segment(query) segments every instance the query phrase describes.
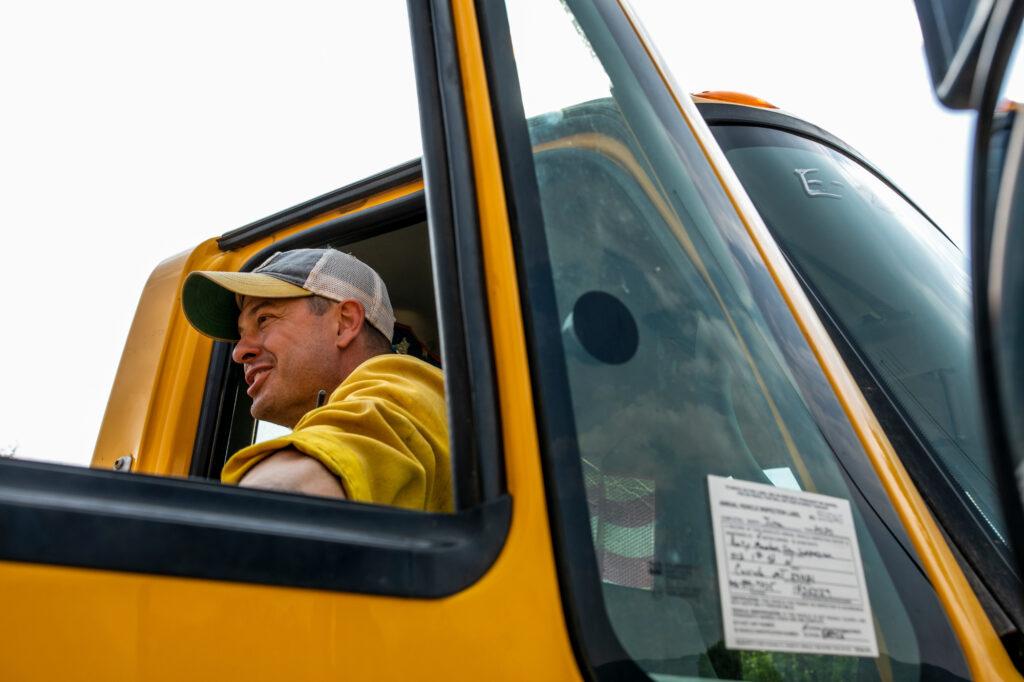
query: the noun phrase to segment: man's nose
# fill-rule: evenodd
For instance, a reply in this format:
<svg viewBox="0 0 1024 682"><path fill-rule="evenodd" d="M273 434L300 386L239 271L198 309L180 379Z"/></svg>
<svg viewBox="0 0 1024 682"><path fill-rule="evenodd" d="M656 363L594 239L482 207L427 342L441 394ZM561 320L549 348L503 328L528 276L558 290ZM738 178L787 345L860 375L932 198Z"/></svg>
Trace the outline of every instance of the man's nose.
<svg viewBox="0 0 1024 682"><path fill-rule="evenodd" d="M232 359L237 363L241 364L257 356L259 351L259 348L250 335L243 334L235 346L232 352Z"/></svg>

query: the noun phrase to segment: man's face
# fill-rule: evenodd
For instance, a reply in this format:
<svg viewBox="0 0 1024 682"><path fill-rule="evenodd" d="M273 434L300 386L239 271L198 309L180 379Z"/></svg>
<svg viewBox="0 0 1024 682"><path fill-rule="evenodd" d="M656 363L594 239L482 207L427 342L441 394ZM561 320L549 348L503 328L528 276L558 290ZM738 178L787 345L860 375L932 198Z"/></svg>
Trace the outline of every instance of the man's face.
<svg viewBox="0 0 1024 682"><path fill-rule="evenodd" d="M320 390L333 391L341 381L338 371L340 350L337 345L337 320L330 312L317 316L304 298L278 299L243 297L238 323L241 338L232 353L233 360L243 365L248 394L253 400L251 415L256 418L291 427L307 412L315 407L317 395Z"/></svg>

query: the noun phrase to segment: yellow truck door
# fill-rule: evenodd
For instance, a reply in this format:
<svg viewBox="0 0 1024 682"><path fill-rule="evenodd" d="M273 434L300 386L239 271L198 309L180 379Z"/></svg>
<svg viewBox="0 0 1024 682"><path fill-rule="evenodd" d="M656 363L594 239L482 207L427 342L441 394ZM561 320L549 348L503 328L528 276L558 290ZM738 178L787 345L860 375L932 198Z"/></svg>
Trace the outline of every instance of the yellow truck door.
<svg viewBox="0 0 1024 682"><path fill-rule="evenodd" d="M414 3L409 8L423 126L424 158L207 242L158 266L143 293L90 471L5 460L0 478L0 602L0 677L6 680L355 679L570 679L579 675L561 610L533 422L516 299L488 300L489 291L514 291L514 281L483 256L482 225L493 229L494 187L477 188L477 120L468 126L467 115L488 91L472 3ZM225 347L198 336L183 319L178 300L183 276L193 269L246 270L277 249L314 244L361 250L392 276L408 311L414 339L433 347L445 369L457 490L455 514L427 514L219 486L216 475L228 450L251 441L260 428L239 405L239 378Z"/></svg>
<svg viewBox="0 0 1024 682"><path fill-rule="evenodd" d="M935 524L788 267L692 105L673 85L628 9L613 0L515 3L434 0L409 3L425 158L208 241L158 266L142 300L89 471L0 461L0 677L7 679L663 679L1011 679L1017 674ZM412 346L434 347L445 370L457 500L454 514L427 514L222 486L215 481L226 456L262 433L246 409L228 347L203 340L186 324L176 300L185 274L194 269L250 270L276 249L326 245L351 249L413 285L401 291Z"/></svg>

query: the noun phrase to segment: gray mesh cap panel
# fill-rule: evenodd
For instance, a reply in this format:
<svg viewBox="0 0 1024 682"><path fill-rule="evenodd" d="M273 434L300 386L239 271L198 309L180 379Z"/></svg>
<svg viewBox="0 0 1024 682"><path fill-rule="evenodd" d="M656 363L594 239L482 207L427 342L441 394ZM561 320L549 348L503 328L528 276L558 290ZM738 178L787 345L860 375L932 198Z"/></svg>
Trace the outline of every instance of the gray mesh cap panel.
<svg viewBox="0 0 1024 682"><path fill-rule="evenodd" d="M316 294L335 301L353 299L363 305L367 322L377 329L389 340L393 338L395 318L385 284L376 271L355 257L334 249L324 250L298 250L319 252L320 257L308 272L308 277L300 286Z"/></svg>
<svg viewBox="0 0 1024 682"><path fill-rule="evenodd" d="M275 253L252 271L256 273L264 273L304 288L304 284L309 274L324 253L324 249L298 249L289 251Z"/></svg>
<svg viewBox="0 0 1024 682"><path fill-rule="evenodd" d="M367 322L383 334L389 341L393 338L395 318L385 284L376 271L366 264L353 256L334 249L316 248L276 252L252 272L265 274L296 285L312 293L334 301L356 300L363 306Z"/></svg>

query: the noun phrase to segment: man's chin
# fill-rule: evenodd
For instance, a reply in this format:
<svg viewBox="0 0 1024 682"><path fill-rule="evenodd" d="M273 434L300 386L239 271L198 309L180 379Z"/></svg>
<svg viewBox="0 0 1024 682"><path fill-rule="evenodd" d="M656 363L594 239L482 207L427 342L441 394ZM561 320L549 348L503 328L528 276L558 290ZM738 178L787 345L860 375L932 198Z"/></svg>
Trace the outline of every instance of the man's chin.
<svg viewBox="0 0 1024 682"><path fill-rule="evenodd" d="M250 409L250 414L254 419L265 422L276 423L272 410L257 396L254 400Z"/></svg>
<svg viewBox="0 0 1024 682"><path fill-rule="evenodd" d="M287 423L290 421L285 417L277 413L268 406L262 404L257 399L253 404L250 410L251 416L257 420L274 424L282 427L291 429L294 428L294 423Z"/></svg>

